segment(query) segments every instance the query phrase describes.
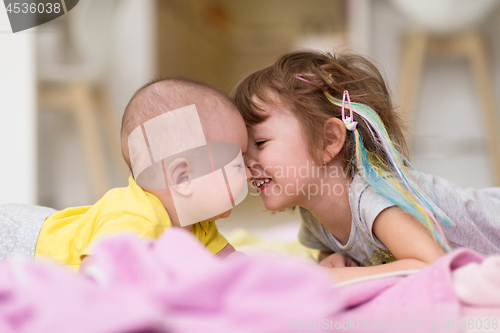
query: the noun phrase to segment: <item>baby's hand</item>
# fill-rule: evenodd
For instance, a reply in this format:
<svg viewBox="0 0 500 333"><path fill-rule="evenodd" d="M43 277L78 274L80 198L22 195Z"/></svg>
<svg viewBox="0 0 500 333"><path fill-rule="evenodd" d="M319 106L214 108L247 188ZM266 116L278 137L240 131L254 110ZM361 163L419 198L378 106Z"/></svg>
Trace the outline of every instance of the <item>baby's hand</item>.
<svg viewBox="0 0 500 333"><path fill-rule="evenodd" d="M216 257L222 260L223 260L227 257L236 252L236 251L232 245L228 243L224 248L214 255Z"/></svg>
<svg viewBox="0 0 500 333"><path fill-rule="evenodd" d="M358 265L350 258L342 254L338 253L335 253L331 255L322 260L319 264L320 266L327 267L335 268L336 267L357 267Z"/></svg>

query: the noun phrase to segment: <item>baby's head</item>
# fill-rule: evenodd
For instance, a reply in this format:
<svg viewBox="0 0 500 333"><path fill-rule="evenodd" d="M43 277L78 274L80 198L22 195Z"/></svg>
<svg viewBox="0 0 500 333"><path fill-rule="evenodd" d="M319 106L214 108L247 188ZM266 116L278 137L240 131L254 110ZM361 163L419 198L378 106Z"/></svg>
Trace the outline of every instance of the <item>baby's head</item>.
<svg viewBox="0 0 500 333"><path fill-rule="evenodd" d="M244 165L240 162L247 146L247 133L243 119L228 96L214 87L197 81L181 78L159 80L149 83L137 91L129 103L123 115L121 137L123 157L131 170L137 183L146 191L155 195L162 201L170 216L174 225L178 224L183 226L204 220L214 220L220 217L227 217L240 194L244 193L246 176Z"/></svg>

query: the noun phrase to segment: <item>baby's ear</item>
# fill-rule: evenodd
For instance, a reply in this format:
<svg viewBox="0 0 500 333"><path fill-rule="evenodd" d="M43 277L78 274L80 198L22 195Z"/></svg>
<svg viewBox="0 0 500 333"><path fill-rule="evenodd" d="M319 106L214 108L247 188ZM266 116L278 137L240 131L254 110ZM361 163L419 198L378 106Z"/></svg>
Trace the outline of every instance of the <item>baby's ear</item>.
<svg viewBox="0 0 500 333"><path fill-rule="evenodd" d="M191 183L189 177L191 169L191 165L189 161L185 158L177 158L168 165L167 170L167 178L170 188L174 190L181 195L186 196L191 195L193 191Z"/></svg>

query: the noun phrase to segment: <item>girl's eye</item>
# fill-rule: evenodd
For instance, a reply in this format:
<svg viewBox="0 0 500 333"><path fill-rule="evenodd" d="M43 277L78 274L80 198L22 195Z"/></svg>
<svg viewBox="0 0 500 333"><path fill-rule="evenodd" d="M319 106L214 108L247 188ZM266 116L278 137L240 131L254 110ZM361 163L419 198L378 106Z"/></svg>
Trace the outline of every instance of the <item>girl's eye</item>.
<svg viewBox="0 0 500 333"><path fill-rule="evenodd" d="M263 141L256 141L255 144L258 148L259 147L267 141L265 140L261 140Z"/></svg>

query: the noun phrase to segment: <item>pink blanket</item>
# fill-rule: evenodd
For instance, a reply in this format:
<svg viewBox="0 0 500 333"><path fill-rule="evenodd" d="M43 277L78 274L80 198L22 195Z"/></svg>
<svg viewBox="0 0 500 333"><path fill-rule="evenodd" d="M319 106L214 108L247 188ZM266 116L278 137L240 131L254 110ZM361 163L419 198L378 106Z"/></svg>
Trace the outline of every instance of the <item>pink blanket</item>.
<svg viewBox="0 0 500 333"><path fill-rule="evenodd" d="M454 290L452 272L459 267L471 263L479 263L484 259L470 250L459 249L441 258L433 264L409 276L390 277L371 280L350 285L342 288L341 293L346 302L346 309L339 313L338 321L343 323L348 322L350 328L356 327L357 331L363 332L400 330L412 330L416 332L460 332L458 325L453 325L453 320L461 319L461 303Z"/></svg>
<svg viewBox="0 0 500 333"><path fill-rule="evenodd" d="M330 280L323 270L315 266L273 258L239 257L233 260L221 261L213 257L188 233L181 230L168 230L157 242L140 240L132 235L118 235L102 241L95 247L94 262L84 278L50 264L16 261L0 262L0 332L69 332L73 333L86 332L248 332L257 333L298 331L338 331L375 332L401 330L419 332L457 332L461 329L452 325L454 319L460 319L461 301L453 290L453 270L471 263L481 264L484 258L468 250L458 250L442 258L432 265L410 276L389 277L356 283L342 288L332 288ZM498 283L492 283L493 288L500 290Z"/></svg>
<svg viewBox="0 0 500 333"><path fill-rule="evenodd" d="M299 263L269 258L242 258L232 261L220 261L212 256L188 233L182 230L171 229L156 242L140 240L133 235L119 235L102 241L96 246L93 257L95 263L89 270L90 279L75 275L58 267L42 263L24 262L0 262L0 332L94 333L129 332L280 332L287 330L290 320L299 317L309 321L316 321L342 309L342 302L327 276L317 267Z"/></svg>

